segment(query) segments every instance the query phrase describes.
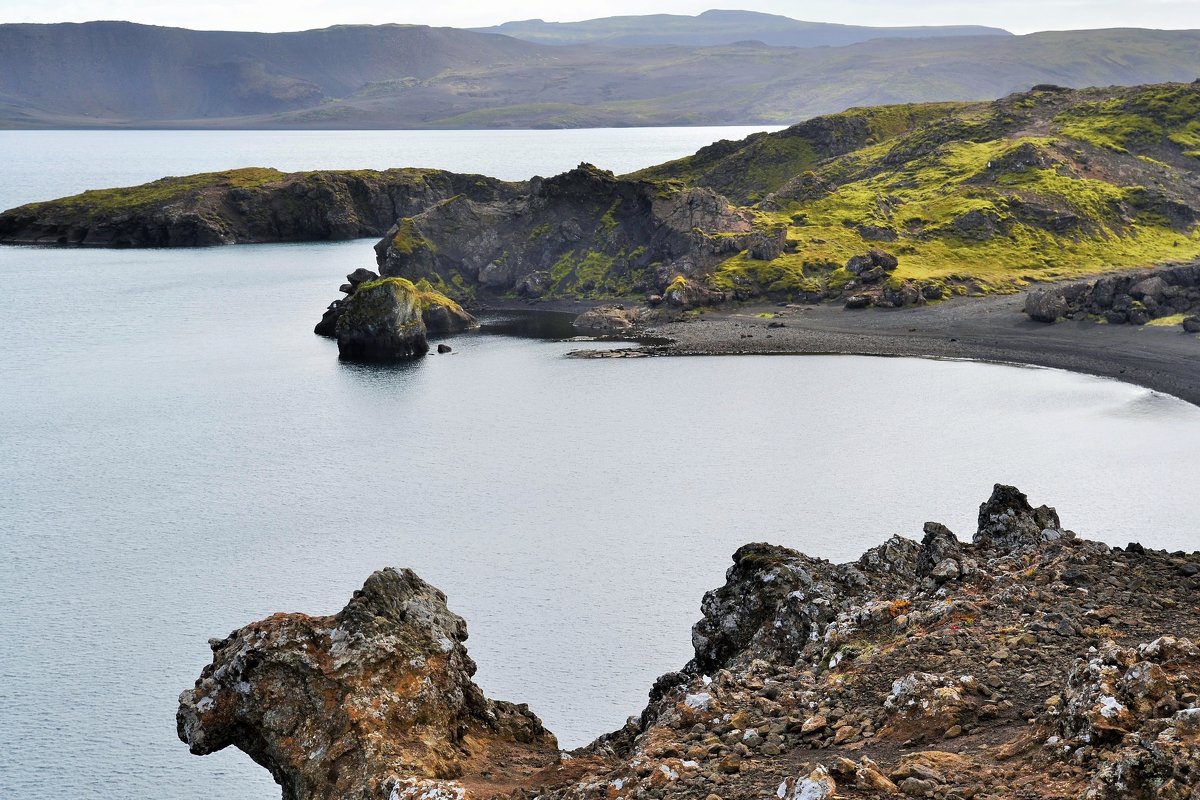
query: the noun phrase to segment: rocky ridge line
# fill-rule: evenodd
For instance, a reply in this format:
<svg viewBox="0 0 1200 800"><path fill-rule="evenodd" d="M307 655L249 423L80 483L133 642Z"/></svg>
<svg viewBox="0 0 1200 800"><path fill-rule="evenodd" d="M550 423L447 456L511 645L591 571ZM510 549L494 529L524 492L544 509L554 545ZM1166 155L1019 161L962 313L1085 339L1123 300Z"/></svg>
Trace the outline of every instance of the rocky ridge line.
<svg viewBox="0 0 1200 800"><path fill-rule="evenodd" d="M481 762L464 755L453 731L443 725L413 751L402 730L371 727L394 744L378 743L336 793L325 782L284 797L310 799L355 796L401 800L491 797L760 800L771 795L784 800L901 796L963 800L1111 798L1184 800L1200 790L1200 649L1200 621L1193 612L1200 585L1200 554L1153 552L1133 543L1124 549L1078 539L1046 505L1034 509L1019 490L999 484L982 507L973 541L964 543L943 525L927 522L921 542L896 536L851 563L837 565L778 546L754 543L737 550L724 587L706 594L693 635L695 658L681 670L656 680L646 709L621 729L561 759L540 748L524 770L507 768L505 787L472 780ZM214 662L180 704L180 733L196 753L231 744L261 755L262 724L303 714L313 734L289 740L294 763L318 772L329 767L322 730L343 731L339 709L386 691L399 707L412 682L360 680L360 671L338 673L343 701L331 714L303 694L285 692L290 671L261 670L250 676L239 664L293 661L298 641L281 635L296 619L277 615L214 645ZM413 639L396 640L380 622L355 632L356 647L378 655L379 664L408 664ZM426 612L407 616L415 640L436 641L447 627L442 596L420 590ZM468 730L479 723L477 695L464 689L467 703L418 694L444 718L466 719ZM322 663L339 643L319 633L305 639L306 660ZM418 756L435 750L456 754L460 775L440 774ZM298 786L285 760L270 760L278 780ZM462 669L432 679L463 688ZM446 651L462 661L461 638ZM411 776L398 770L416 759Z"/></svg>

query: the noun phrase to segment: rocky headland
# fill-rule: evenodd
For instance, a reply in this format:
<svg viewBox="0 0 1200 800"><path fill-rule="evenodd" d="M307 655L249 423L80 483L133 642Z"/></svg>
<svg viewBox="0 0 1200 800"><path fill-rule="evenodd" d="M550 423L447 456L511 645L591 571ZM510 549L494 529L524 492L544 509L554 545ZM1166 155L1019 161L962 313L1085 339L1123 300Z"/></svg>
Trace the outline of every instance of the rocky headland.
<svg viewBox="0 0 1200 800"><path fill-rule="evenodd" d="M0 243L98 246L103 247L191 247L230 244L338 240L382 236L399 218L418 213L437 202L468 190L478 197L498 198L510 191L504 183L491 178L422 169L361 170L283 173L273 169L248 168L180 177L170 177L135 187L94 190L56 200L29 204L0 213Z"/></svg>
<svg viewBox="0 0 1200 800"><path fill-rule="evenodd" d="M235 745L271 771L287 799L468 800L472 798L695 798L707 800L921 797L961 800L1041 799L1186 800L1200 790L1200 619L1195 612L1200 583L1200 553L1166 553L1131 544L1121 549L1078 538L1048 506L1035 507L1014 487L998 485L979 511L977 528L968 542L933 521L913 540L896 535L852 563L835 564L772 544L749 544L736 551L724 586L705 595L693 633L694 659L653 683L646 708L623 727L572 753L562 753L527 708L486 699L471 680L474 668L464 648L465 623L446 609L445 597L408 571L384 570L372 575L343 611L326 619L280 613L211 642L214 660L179 701L179 736L198 755Z"/></svg>

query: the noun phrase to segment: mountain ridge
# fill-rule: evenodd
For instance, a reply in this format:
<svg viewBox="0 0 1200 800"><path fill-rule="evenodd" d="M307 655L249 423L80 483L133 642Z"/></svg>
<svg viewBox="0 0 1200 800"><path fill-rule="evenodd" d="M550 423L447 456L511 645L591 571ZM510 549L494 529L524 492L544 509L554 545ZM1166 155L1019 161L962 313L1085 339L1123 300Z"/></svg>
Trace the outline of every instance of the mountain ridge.
<svg viewBox="0 0 1200 800"><path fill-rule="evenodd" d="M699 48L676 45L629 47L536 44L499 35L424 26L345 26L283 34L212 32L107 22L51 25L0 24L0 128L454 129L606 127L677 125L782 124L855 106L951 100L991 100L1044 82L1076 86L1190 81L1200 74L1200 31L1125 30L917 39L881 39L833 48L786 48L746 43Z"/></svg>

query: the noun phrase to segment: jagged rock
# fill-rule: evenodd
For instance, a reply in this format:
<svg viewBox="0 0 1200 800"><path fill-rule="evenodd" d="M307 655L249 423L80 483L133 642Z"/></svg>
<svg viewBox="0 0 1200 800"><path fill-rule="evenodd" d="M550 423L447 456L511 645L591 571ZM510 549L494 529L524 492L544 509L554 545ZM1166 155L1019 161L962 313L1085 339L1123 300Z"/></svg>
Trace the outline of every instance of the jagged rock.
<svg viewBox="0 0 1200 800"><path fill-rule="evenodd" d="M824 767L817 767L803 779L787 778L779 787L775 796L781 800L828 800L837 794L837 784Z"/></svg>
<svg viewBox="0 0 1200 800"><path fill-rule="evenodd" d="M866 254L853 256L847 262L845 266L850 273L861 276L876 268L886 273L895 270L898 265L898 259L892 254L879 249L871 249Z"/></svg>
<svg viewBox="0 0 1200 800"><path fill-rule="evenodd" d="M1070 308L1061 289L1041 289L1029 293L1026 297L1024 311L1036 322L1051 323L1065 316Z"/></svg>
<svg viewBox="0 0 1200 800"><path fill-rule="evenodd" d="M1200 686L1200 650L1188 639L1164 637L1135 648L1121 647L1110 641L1077 663L1067 679L1058 730L1063 739L1106 752L1103 763L1090 782L1086 796L1098 800L1169 798L1191 798L1200 792L1200 776L1194 768L1200 761L1200 710L1195 705Z"/></svg>
<svg viewBox="0 0 1200 800"><path fill-rule="evenodd" d="M555 764L558 758L556 741L526 707L488 700L471 678L476 668L462 643L468 638L465 622L446 608L445 596L409 570L389 569L374 573L340 613L327 617L279 613L212 642L213 660L202 672L194 688L182 693L177 717L178 733L193 754L204 755L233 745L270 770L287 800L358 800L365 798L461 796L457 779L489 770L488 759L503 752L520 770Z"/></svg>
<svg viewBox="0 0 1200 800"><path fill-rule="evenodd" d="M1129 288L1129 293L1133 298L1144 302L1149 299L1157 303L1163 300L1168 285L1161 276L1154 276L1137 282Z"/></svg>
<svg viewBox="0 0 1200 800"><path fill-rule="evenodd" d="M398 222L375 247L383 275L430 279L434 284L464 284L498 294L510 290L534 298L550 292L609 296L664 289L677 274L701 279L712 266L744 250L768 259L778 255L786 243L786 229L755 229L751 212L736 208L712 190L664 185L615 177L586 163L568 173L511 187L513 196L476 198L470 191Z"/></svg>
<svg viewBox="0 0 1200 800"><path fill-rule="evenodd" d="M429 349L426 336L427 330L420 311L418 294L409 281L387 279L362 285L340 307L336 327L336 335L340 356L345 360L371 362L397 360L423 356Z"/></svg>
<svg viewBox="0 0 1200 800"><path fill-rule="evenodd" d="M1007 549L1063 536L1061 523L1055 510L1044 505L1035 509L1030 505L1026 496L1014 487L996 484L989 500L981 504L978 519L978 530L974 537L975 544L985 544Z"/></svg>

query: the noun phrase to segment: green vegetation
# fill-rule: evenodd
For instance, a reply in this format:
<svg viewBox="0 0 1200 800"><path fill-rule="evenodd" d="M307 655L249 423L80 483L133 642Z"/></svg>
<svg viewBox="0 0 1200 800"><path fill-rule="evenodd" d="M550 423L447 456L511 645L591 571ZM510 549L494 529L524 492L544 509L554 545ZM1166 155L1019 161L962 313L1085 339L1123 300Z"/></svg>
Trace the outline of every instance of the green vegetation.
<svg viewBox="0 0 1200 800"><path fill-rule="evenodd" d="M702 183L746 201L762 198L755 206L757 227L787 226L788 250L772 260L757 260L745 252L719 263L706 280L708 287L745 296L807 297L845 289L857 278L841 265L876 246L897 255L900 266L876 287L898 291L912 281L926 298L1013 291L1033 280L1053 280L1200 256L1200 197L1179 185L1175 164L1200 154L1200 84L1105 90L1035 92L988 104L935 104L851 110L776 133L753 136L740 143L717 143L691 157L638 173L639 177ZM1088 146L1104 147L1107 156L1088 158ZM1154 157L1130 155L1137 149L1149 149Z"/></svg>
<svg viewBox="0 0 1200 800"><path fill-rule="evenodd" d="M1059 120L1063 134L1082 141L1120 153L1154 151L1166 145L1172 145L1183 150L1185 155L1200 159L1200 93L1195 85L1164 85L1148 87L1130 97L1122 97L1086 104L1064 113Z"/></svg>
<svg viewBox="0 0 1200 800"><path fill-rule="evenodd" d="M412 295L416 309L423 314L429 309L437 307L446 307L459 316L464 313L460 305L435 287L428 279L422 279L414 282L398 277L387 277L365 282L357 287L354 296L365 293L382 286L392 287L396 291Z"/></svg>
<svg viewBox="0 0 1200 800"><path fill-rule="evenodd" d="M246 168L213 173L204 173L181 177L167 177L140 186L86 191L77 195L46 202L30 204L22 209L35 212L48 207L72 215L107 215L136 212L146 208L176 203L198 193L231 189L254 189L282 180L286 174L274 169L264 168Z"/></svg>
<svg viewBox="0 0 1200 800"><path fill-rule="evenodd" d="M426 250L430 252L436 252L435 246L417 230L415 222L412 218L406 217L398 222L397 231L392 240L392 247L399 253L409 256L422 250Z"/></svg>

